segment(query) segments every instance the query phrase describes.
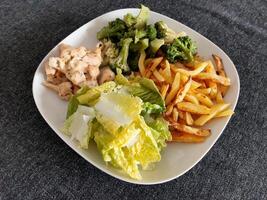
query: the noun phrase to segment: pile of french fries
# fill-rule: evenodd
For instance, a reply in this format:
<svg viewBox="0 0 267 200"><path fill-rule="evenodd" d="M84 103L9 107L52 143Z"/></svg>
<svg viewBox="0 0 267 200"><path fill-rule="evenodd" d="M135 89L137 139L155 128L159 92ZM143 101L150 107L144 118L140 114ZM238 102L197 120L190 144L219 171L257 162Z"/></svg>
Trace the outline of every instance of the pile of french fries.
<svg viewBox="0 0 267 200"><path fill-rule="evenodd" d="M170 127L169 127L172 134L172 140L178 142L194 143L199 142L203 142L211 133L210 129L205 129L201 127L214 118L229 116L233 114L233 111L228 107L231 105L224 102L223 98L230 84L230 80L226 75L222 61L219 56L213 55L213 57L216 67L216 69L211 60L205 61L202 60L197 56L194 63L185 65L181 63L170 64L167 59L162 58L164 57L150 58L146 59L145 53L142 53L139 59L139 75L153 80L157 86L161 94L165 101L166 107L166 111L164 114L165 119L169 121Z"/></svg>

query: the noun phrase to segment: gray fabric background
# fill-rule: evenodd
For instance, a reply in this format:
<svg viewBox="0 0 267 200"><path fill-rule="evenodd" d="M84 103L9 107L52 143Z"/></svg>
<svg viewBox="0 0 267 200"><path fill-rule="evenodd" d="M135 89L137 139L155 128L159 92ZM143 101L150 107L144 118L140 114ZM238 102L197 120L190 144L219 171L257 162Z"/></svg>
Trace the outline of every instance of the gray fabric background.
<svg viewBox="0 0 267 200"><path fill-rule="evenodd" d="M231 58L237 67L241 81L241 92L235 115L230 122L224 133L208 154L191 170L181 177L165 184L150 186L142 186L125 183L101 172L76 154L49 128L36 109L32 96L31 86L34 72L41 60L57 43L79 27L94 18L106 12L120 8L131 7L138 7L138 1L115 1L103 0L98 2L94 1L31 1L0 0L0 199L152 199L267 199L267 106L267 74L266 70L267 44L267 2L263 0L249 1L174 1L145 1L144 3L153 10L171 17L185 24L199 32L220 46Z"/></svg>

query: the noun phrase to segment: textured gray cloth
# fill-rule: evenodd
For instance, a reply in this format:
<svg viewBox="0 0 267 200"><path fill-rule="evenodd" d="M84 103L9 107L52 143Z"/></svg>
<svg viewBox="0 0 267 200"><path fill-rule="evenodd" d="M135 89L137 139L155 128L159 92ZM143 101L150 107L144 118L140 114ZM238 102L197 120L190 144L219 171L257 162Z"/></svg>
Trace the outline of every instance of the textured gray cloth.
<svg viewBox="0 0 267 200"><path fill-rule="evenodd" d="M266 70L267 44L267 1L202 1L145 1L144 3L153 10L171 17L185 24L199 32L221 47L231 58L237 67L241 81L241 93L235 114L223 134L208 154L191 170L181 177L168 183L152 186L142 186L125 183L107 175L91 165L72 150L52 131L42 118L35 106L31 89L33 76L37 66L45 55L60 41L83 24L102 14L112 10L128 7L138 7L138 1L112 1L106 0L98 1L31 1L1 0L0 5L0 132L0 199L152 199L267 199L267 146L267 89L267 74Z"/></svg>

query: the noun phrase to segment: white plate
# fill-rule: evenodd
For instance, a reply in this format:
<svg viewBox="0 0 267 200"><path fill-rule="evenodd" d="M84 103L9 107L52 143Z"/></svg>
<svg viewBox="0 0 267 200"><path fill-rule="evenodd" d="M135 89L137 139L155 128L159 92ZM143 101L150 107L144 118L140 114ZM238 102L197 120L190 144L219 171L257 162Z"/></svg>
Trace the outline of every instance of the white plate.
<svg viewBox="0 0 267 200"><path fill-rule="evenodd" d="M212 120L207 126L211 128L212 134L204 143L198 144L184 144L174 143L168 144L166 149L162 153L162 158L160 162L156 164L155 169L141 172L143 179L139 181L130 178L126 175L118 170L106 165L103 161L95 145L92 141L88 150L81 149L65 135L59 130L61 129L66 115L67 103L59 99L57 94L43 86L42 83L45 77L43 64L51 56L58 55L58 44L47 55L42 61L36 71L33 81L33 95L37 108L45 120L49 125L57 134L67 144L81 156L93 165L110 175L122 180L132 183L141 184L157 184L169 181L182 175L198 163L214 144L222 133L230 119L230 117ZM226 102L231 103L231 108L234 110L238 99L240 87L239 78L237 71L233 63L227 55L217 46L206 38L190 28L168 17L155 12L151 12L150 23L162 20L170 27L176 31L185 31L197 44L199 54L207 59L211 59L211 54L218 54L222 59L225 66L225 70L231 81L231 86L225 98ZM94 48L97 42L96 33L110 21L122 16L129 12L135 14L139 13L139 9L119 9L121 10L112 11L94 19L81 27L64 39L61 43L69 44L77 47L81 45L90 48Z"/></svg>

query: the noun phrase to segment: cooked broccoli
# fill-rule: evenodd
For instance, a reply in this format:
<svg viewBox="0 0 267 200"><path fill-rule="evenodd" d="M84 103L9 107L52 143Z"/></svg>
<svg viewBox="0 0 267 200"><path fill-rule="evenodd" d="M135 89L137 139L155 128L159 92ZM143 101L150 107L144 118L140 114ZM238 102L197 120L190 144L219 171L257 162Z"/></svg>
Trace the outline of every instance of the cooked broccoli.
<svg viewBox="0 0 267 200"><path fill-rule="evenodd" d="M146 29L147 35L147 36L150 40L154 40L157 36L157 32L156 28L152 25L148 25Z"/></svg>
<svg viewBox="0 0 267 200"><path fill-rule="evenodd" d="M102 54L103 60L101 64L103 66L107 65L111 62L109 61L117 57L119 53L119 49L116 46L116 44L112 43L111 40L107 39L103 39L102 42L103 43Z"/></svg>
<svg viewBox="0 0 267 200"><path fill-rule="evenodd" d="M162 45L164 45L164 39L156 39L158 38L155 39L150 42L150 47L153 54L154 52L154 54L159 50Z"/></svg>
<svg viewBox="0 0 267 200"><path fill-rule="evenodd" d="M132 27L136 28L140 30L140 29L144 29L147 23L149 15L149 8L141 4L141 8L139 13L138 16L134 17L132 14L128 13L128 14L124 16L124 21L127 26L128 27Z"/></svg>
<svg viewBox="0 0 267 200"><path fill-rule="evenodd" d="M141 52L148 48L149 44L149 42L148 38L147 38L140 40L137 44L131 43L130 48L131 53L130 54L128 58L128 62L131 69L131 70L136 71L138 71L139 67L138 69L138 63Z"/></svg>
<svg viewBox="0 0 267 200"><path fill-rule="evenodd" d="M110 63L112 69L120 68L124 73L126 73L130 71L130 69L128 65L127 60L129 52L129 47L132 41L133 41L132 38L125 38L127 39L122 39L122 47L119 54L117 58L111 60Z"/></svg>
<svg viewBox="0 0 267 200"><path fill-rule="evenodd" d="M184 32L176 33L171 29L162 21L159 21L155 23L155 27L157 31L157 37L160 38L164 38L166 44L167 43L172 43L175 38L185 36L187 35Z"/></svg>
<svg viewBox="0 0 267 200"><path fill-rule="evenodd" d="M131 13L127 13L124 17L124 22L126 23L127 27L131 27L136 24L136 17L134 17Z"/></svg>
<svg viewBox="0 0 267 200"><path fill-rule="evenodd" d="M173 63L178 61L189 62L193 61L194 57L193 57L196 52L197 49L196 46L188 36L183 36L185 37L179 37L175 39L174 39L173 43L165 48L167 49L166 53L167 57L168 60Z"/></svg>
<svg viewBox="0 0 267 200"><path fill-rule="evenodd" d="M113 41L117 42L118 41L122 38L123 38L124 34L127 30L127 29L126 25L124 21L118 18L116 20L109 22L108 26L103 27L97 34L97 39L100 40L104 39L105 38L109 38Z"/></svg>

